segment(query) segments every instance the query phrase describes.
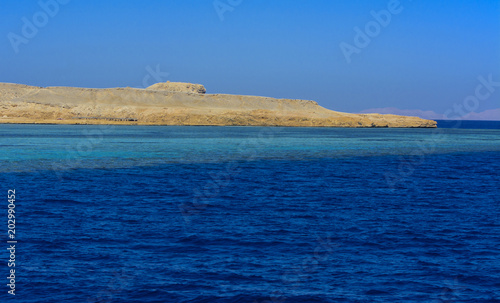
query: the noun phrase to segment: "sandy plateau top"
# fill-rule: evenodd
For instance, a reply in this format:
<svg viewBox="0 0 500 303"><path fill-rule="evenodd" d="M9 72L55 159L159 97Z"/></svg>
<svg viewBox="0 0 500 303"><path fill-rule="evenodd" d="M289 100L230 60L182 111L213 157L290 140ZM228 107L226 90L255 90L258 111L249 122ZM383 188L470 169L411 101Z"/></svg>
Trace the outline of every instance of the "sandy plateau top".
<svg viewBox="0 0 500 303"><path fill-rule="evenodd" d="M179 82L172 82L168 81L166 82L160 82L148 87L147 90L158 90L174 92L194 93L205 94L206 90L204 86L199 84L195 84Z"/></svg>
<svg viewBox="0 0 500 303"><path fill-rule="evenodd" d="M66 124L123 124L146 125L205 125L300 126L351 127L436 127L436 122L419 118L393 115L341 113L323 108L313 101L223 94L206 94L203 85L186 83L166 82L153 85L145 89L127 88L117 88L99 89L68 87L37 87L18 84L0 83L0 123L43 123Z"/></svg>

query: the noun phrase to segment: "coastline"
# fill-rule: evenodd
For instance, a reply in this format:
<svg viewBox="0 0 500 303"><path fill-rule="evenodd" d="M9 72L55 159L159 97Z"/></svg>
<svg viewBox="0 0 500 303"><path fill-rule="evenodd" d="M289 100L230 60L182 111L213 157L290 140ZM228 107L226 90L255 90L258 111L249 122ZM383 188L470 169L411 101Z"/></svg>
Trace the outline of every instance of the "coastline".
<svg viewBox="0 0 500 303"><path fill-rule="evenodd" d="M374 114L353 114L334 111L322 107L312 100L280 99L265 97L221 94L206 94L203 86L194 83L159 83L145 89L129 88L113 88L101 89L66 87L38 87L15 84L0 83L0 124L31 124L98 125L102 124L117 125L193 125L208 126L275 126L298 127L342 127L365 128L377 127L402 128L437 128L437 121L405 116Z"/></svg>

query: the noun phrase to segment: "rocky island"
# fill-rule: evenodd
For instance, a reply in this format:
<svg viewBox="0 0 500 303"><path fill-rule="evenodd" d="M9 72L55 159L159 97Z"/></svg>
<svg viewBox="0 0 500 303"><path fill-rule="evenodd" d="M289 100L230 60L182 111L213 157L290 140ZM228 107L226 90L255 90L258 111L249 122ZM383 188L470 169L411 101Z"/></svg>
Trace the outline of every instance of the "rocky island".
<svg viewBox="0 0 500 303"><path fill-rule="evenodd" d="M0 123L84 124L164 125L207 125L230 126L278 126L343 127L408 127L435 128L437 122L414 117L374 114L353 114L334 111L323 108L313 101L224 94L207 94L203 85L177 82L156 83L146 89L130 88L117 88L99 89L68 87L40 87L6 83L0 83Z"/></svg>

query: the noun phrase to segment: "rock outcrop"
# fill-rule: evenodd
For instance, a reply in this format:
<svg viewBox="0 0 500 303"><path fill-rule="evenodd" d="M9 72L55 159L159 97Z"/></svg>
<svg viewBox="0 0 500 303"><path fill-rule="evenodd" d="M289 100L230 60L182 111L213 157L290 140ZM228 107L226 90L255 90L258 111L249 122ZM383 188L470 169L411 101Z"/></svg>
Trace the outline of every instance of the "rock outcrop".
<svg viewBox="0 0 500 303"><path fill-rule="evenodd" d="M192 93L205 94L206 90L204 86L199 84L195 84L178 82L174 82L166 81L168 82L161 83L157 83L147 88L149 90L158 90L174 92Z"/></svg>
<svg viewBox="0 0 500 303"><path fill-rule="evenodd" d="M68 87L39 87L16 84L0 83L0 123L44 123L67 124L128 124L151 125L237 125L268 126L311 126L334 127L436 127L436 121L404 116L371 114L353 114L337 112L321 107L315 101L270 98L264 97L220 94L205 94L205 87L196 84L167 82L156 84L146 89L123 88L96 89Z"/></svg>

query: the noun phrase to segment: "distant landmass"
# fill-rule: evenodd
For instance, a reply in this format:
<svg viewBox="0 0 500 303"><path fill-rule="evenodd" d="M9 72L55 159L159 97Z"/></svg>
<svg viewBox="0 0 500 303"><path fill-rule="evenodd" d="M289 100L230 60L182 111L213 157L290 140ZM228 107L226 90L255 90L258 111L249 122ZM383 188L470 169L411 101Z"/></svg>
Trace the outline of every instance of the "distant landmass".
<svg viewBox="0 0 500 303"><path fill-rule="evenodd" d="M436 128L436 121L412 117L396 115L368 114L353 114L334 111L323 108L313 101L224 94L207 94L204 85L178 82L156 83L146 89L128 88L114 88L100 89L69 87L40 87L18 84L0 83L0 123L40 123L63 124L109 124L164 125L277 126L353 127L371 127Z"/></svg>
<svg viewBox="0 0 500 303"><path fill-rule="evenodd" d="M448 115L442 114L437 113L433 111L413 110L409 109L401 109L393 107L387 107L385 108L377 108L367 109L360 112L361 114L368 113L392 114L399 115L412 116L419 117L424 119L441 120L479 120L496 121L500 121L500 108L496 109L491 109L482 111L477 113L475 112L467 112L462 115L456 112L452 112ZM464 109L461 110L465 111Z"/></svg>

